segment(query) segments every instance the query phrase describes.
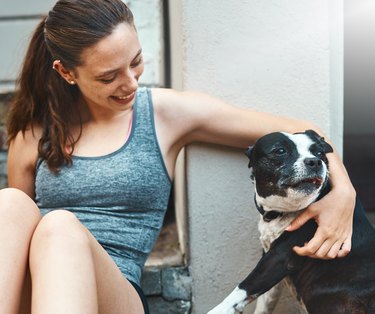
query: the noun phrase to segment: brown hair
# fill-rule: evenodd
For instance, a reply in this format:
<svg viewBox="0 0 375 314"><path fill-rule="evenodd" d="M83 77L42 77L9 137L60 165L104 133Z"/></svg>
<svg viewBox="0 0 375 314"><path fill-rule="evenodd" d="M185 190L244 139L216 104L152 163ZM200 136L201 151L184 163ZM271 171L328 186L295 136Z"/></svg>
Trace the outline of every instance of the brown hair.
<svg viewBox="0 0 375 314"><path fill-rule="evenodd" d="M81 92L76 85L70 85L53 70L52 65L54 60L60 60L66 69L71 70L78 66L82 65L81 55L83 50L94 45L99 41L110 34L117 25L123 22L133 25L133 15L126 5L120 0L59 0L45 18L39 23L32 36L17 83L17 89L9 110L7 122L8 144L12 141L20 131L24 132L28 129L37 126L42 128L42 135L38 147L39 157L47 161L50 171L57 172L62 165L70 165L72 151L66 152L67 145L73 147L78 139L74 139L69 131L69 120L80 112L74 110Z"/></svg>

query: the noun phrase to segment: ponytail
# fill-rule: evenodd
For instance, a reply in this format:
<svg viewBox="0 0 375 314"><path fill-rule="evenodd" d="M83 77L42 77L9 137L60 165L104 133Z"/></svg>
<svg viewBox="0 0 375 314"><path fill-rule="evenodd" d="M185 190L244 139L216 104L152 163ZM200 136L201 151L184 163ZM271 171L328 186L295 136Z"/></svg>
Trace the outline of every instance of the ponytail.
<svg viewBox="0 0 375 314"><path fill-rule="evenodd" d="M43 122L43 113L47 108L48 98L45 86L51 74L50 72L49 65L52 64L52 57L47 48L44 38L44 18L38 25L33 34L23 63L21 71L16 83L16 91L9 110L7 124L8 142L12 141L20 131L25 132L27 128L36 125L42 126Z"/></svg>
<svg viewBox="0 0 375 314"><path fill-rule="evenodd" d="M38 149L39 157L46 160L51 171L57 172L59 167L63 164L71 164L71 157L65 148L69 145L74 146L74 139L69 135L68 128L68 121L72 114L71 109L73 104L78 98L79 93L77 87L68 85L52 67L54 59L48 49L44 37L44 32L45 18L38 25L32 36L16 86L16 91L8 112L7 121L8 145L17 135L20 131L24 134L30 127L32 131L35 126L42 127L42 136L39 142Z"/></svg>

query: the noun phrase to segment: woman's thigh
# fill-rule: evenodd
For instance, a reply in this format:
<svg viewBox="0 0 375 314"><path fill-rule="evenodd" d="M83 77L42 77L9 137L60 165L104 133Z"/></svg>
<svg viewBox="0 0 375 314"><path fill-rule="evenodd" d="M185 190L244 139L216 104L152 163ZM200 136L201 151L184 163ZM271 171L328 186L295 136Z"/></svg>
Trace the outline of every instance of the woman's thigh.
<svg viewBox="0 0 375 314"><path fill-rule="evenodd" d="M20 190L12 188L0 189L0 286L0 313L16 312L21 302L22 288L24 284L28 260L30 242L34 231L41 218L38 208L32 199Z"/></svg>
<svg viewBox="0 0 375 314"><path fill-rule="evenodd" d="M144 311L141 299L137 292L130 282L126 279L112 259L108 254L92 235L92 234L87 231L90 241L94 260L98 291L99 313L108 314L117 314L127 313L136 314L138 313L143 314Z"/></svg>
<svg viewBox="0 0 375 314"><path fill-rule="evenodd" d="M85 235L89 239L88 243L93 261L97 291L97 298L99 313L104 314L122 314L126 313L137 314L143 314L144 312L142 303L138 294L135 289L123 275L112 259L94 237L79 221L74 215L64 210L58 210L46 215L41 221L35 232L33 241L38 238L42 239L51 234L59 233L57 236L61 242L61 237L64 237L64 232L66 232L68 242L72 233L80 232Z"/></svg>

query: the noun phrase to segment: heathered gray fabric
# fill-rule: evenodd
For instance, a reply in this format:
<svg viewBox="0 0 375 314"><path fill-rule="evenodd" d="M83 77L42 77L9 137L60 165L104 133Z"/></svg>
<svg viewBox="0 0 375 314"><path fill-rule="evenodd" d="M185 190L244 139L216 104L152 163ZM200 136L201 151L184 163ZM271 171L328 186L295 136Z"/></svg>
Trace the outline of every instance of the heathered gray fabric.
<svg viewBox="0 0 375 314"><path fill-rule="evenodd" d="M69 167L63 167L58 175L52 174L43 160L38 163L36 171L36 203L40 208L43 215L55 209L65 209L71 211L85 225L114 260L124 275L129 279L139 284L143 266L156 240L162 225L169 198L171 183L163 161L155 133L152 100L150 91L145 88L140 88L137 93L134 109L131 133L126 143L118 150L110 154L99 157L83 157L73 156L73 165ZM128 130L124 125L124 140Z"/></svg>

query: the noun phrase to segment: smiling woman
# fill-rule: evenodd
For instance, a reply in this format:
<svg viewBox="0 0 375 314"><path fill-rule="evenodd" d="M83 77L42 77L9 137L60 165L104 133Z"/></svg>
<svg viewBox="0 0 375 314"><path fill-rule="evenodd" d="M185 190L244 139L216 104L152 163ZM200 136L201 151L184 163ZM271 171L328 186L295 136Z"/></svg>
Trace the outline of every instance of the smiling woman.
<svg viewBox="0 0 375 314"><path fill-rule="evenodd" d="M65 69L62 63L58 61L54 61L54 67L65 80L69 81L74 81L78 84L83 96L83 99L89 110L94 115L97 109L102 116L102 109L110 109L115 115L120 111L128 110L132 108L135 92L138 86L138 81L143 72L144 67L143 64L142 51L134 25L130 25L127 23L121 23L115 28L111 34L98 42L94 48L87 48L82 51L80 65L74 68L74 71Z"/></svg>

